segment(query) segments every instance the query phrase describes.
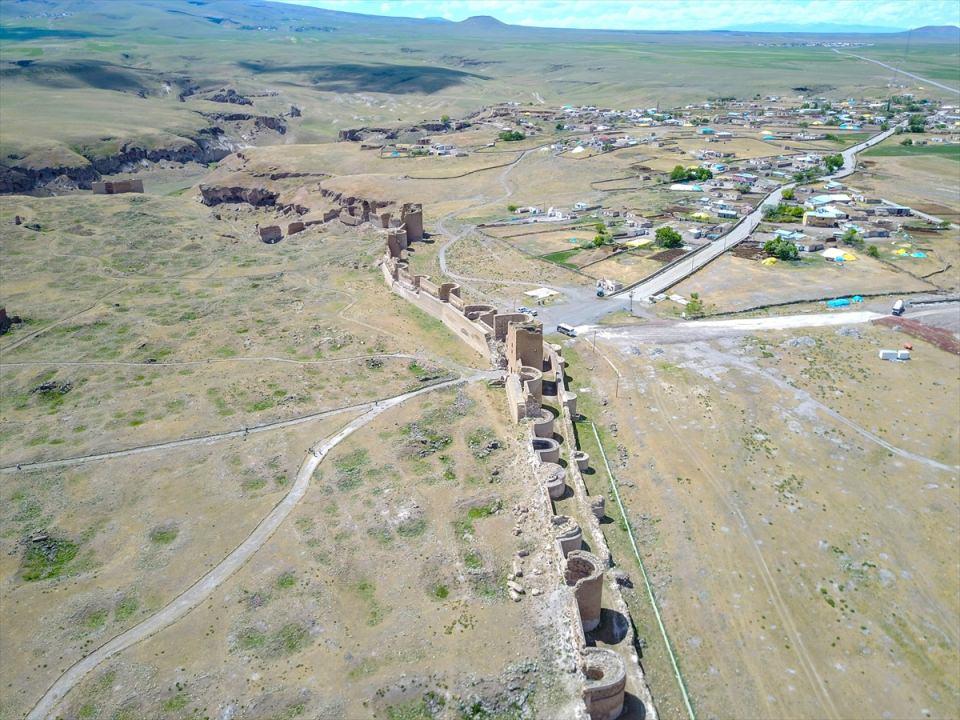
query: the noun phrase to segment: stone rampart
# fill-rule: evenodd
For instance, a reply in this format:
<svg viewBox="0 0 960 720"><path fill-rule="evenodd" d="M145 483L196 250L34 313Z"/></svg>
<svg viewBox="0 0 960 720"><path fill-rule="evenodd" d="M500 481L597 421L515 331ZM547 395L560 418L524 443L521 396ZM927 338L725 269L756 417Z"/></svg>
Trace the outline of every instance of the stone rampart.
<svg viewBox="0 0 960 720"><path fill-rule="evenodd" d="M495 366L507 368L504 384L509 413L516 423L532 418L528 428L535 478L544 512L552 516L547 528L556 551L558 578L566 588L572 638L580 655L584 707L591 720L612 720L622 714L627 681L640 693L649 720L656 720L656 711L649 696L632 643L632 629L619 651L588 647L587 635L601 626L605 571L612 560L580 472L584 465L574 444L572 420L576 415L576 396L567 389L560 346L544 344L542 324L523 313L499 313L493 305L466 304L456 283L436 283L426 276L411 274L403 254L416 231L410 234L411 220L418 213L422 238L422 210L417 206L404 206L401 214L407 245L396 228L386 228L386 251L381 264L385 281L396 293L441 322ZM575 513L589 533L591 553L583 550L584 531L574 518L553 515L552 502L568 496L571 486L579 509ZM611 582L607 601L619 614L630 617L617 585ZM567 468L561 459L563 444L570 444ZM549 397L560 415L542 405L544 396ZM522 588L511 589L511 597L519 603ZM633 663L627 668L624 651Z"/></svg>

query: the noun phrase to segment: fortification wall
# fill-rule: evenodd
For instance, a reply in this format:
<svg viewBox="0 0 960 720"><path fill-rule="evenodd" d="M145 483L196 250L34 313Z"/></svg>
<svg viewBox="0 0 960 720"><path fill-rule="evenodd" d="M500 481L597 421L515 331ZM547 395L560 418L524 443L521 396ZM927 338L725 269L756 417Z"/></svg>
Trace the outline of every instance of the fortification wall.
<svg viewBox="0 0 960 720"><path fill-rule="evenodd" d="M628 620L626 634L616 650L589 648L587 634L597 630L604 621L601 609L611 556L581 474L572 421L576 412L575 395L567 390L563 369L565 363L558 347L543 343L542 326L525 314L509 313L501 314L491 305L468 305L459 297L459 286L451 282L438 285L425 276L410 274L398 243L388 237L386 253L381 264L385 280L392 290L431 316L440 320L466 343L497 366L509 368L503 383L509 412L515 423L533 417L528 429L535 481L543 514L552 520L546 526L556 553L557 582L566 587L566 605L570 634L579 657L583 683L583 709L592 720L614 720L622 713L628 680L632 691L640 696L647 720L656 720L657 715L633 646L633 629ZM580 522L586 523L592 552L583 551L583 530L574 519L553 515L553 500L564 496L569 485L576 496ZM607 591L608 603L621 615L629 619L629 611L615 582L610 582ZM519 603L524 589L515 581L523 572L517 569L510 577L511 597ZM544 393L556 400L559 416L541 407ZM566 468L561 464L564 444L568 450L569 460Z"/></svg>
<svg viewBox="0 0 960 720"><path fill-rule="evenodd" d="M391 277L390 282L394 291L428 314L442 322L473 349L484 357L490 358L489 332L464 317L460 311L426 292L419 292L406 287L401 283L393 282Z"/></svg>

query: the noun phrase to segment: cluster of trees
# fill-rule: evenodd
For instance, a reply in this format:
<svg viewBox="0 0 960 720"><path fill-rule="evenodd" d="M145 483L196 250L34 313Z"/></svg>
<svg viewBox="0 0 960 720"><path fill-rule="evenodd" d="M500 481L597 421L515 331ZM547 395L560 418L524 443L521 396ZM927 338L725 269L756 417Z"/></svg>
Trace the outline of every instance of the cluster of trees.
<svg viewBox="0 0 960 720"><path fill-rule="evenodd" d="M782 238L775 238L766 242L763 247L764 252L781 260L797 260L799 257L799 251L794 243Z"/></svg>
<svg viewBox="0 0 960 720"><path fill-rule="evenodd" d="M773 205L765 205L763 212L764 219L770 222L796 222L802 218L804 213L804 208L800 206L789 205L781 203L775 206Z"/></svg>
<svg viewBox="0 0 960 720"><path fill-rule="evenodd" d="M670 226L664 226L657 229L655 235L655 242L657 246L664 248L677 248L683 245L682 235Z"/></svg>
<svg viewBox="0 0 960 720"><path fill-rule="evenodd" d="M913 133L923 133L925 129L925 117L921 114L914 114L909 117L907 131Z"/></svg>
<svg viewBox="0 0 960 720"><path fill-rule="evenodd" d="M512 141L519 141L525 139L525 135L521 132L516 130L506 131L500 133L498 137L501 140L509 142Z"/></svg>
<svg viewBox="0 0 960 720"><path fill-rule="evenodd" d="M837 154L829 155L825 157L823 162L826 167L829 174L831 174L835 172L843 166L844 162L842 154Z"/></svg>
<svg viewBox="0 0 960 720"><path fill-rule="evenodd" d="M598 247L612 242L612 237L604 223L600 222L595 225L597 233L593 240L593 246Z"/></svg>
<svg viewBox="0 0 960 720"><path fill-rule="evenodd" d="M686 168L682 165L678 165L671 171L670 178L672 182L681 182L689 180L693 180L704 181L712 178L713 174L709 169L700 167L692 168Z"/></svg>

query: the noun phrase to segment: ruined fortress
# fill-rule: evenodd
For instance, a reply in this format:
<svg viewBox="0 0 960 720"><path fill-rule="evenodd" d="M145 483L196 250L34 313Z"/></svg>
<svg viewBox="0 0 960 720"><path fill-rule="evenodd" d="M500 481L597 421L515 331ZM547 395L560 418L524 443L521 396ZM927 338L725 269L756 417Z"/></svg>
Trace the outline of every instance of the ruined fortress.
<svg viewBox="0 0 960 720"><path fill-rule="evenodd" d="M567 387L561 346L544 342L542 324L525 313L502 313L490 305L465 303L456 282L435 283L426 275L411 274L405 254L410 244L424 235L421 206L405 206L400 217L381 224L385 233L385 251L380 264L386 284L397 294L440 321L478 353L489 359L493 366L504 370L503 384L510 413L514 421L528 426L531 465L537 481L540 508L549 530L556 565L558 585L565 588L565 600L583 688L584 709L591 720L613 720L623 713L628 676L632 690L644 706L644 717L654 720L657 716L634 649L632 624L618 584L608 571L612 559L598 521L604 517L604 496L589 497L581 472L589 468L589 457L575 448L573 422L577 416L576 397ZM553 501L566 497L569 491L577 499L578 519L555 514ZM621 652L598 644L599 638L611 639ZM590 551L584 550L584 528L587 532ZM511 597L518 602L521 596L511 588ZM568 460L562 459L564 445L568 450ZM608 609L603 610L605 585Z"/></svg>

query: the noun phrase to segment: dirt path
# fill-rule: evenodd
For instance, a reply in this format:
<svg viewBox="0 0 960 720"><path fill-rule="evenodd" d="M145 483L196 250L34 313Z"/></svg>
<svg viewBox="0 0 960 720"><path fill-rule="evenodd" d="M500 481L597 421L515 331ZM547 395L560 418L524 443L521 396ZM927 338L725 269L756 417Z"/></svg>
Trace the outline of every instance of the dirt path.
<svg viewBox="0 0 960 720"><path fill-rule="evenodd" d="M9 367L62 366L96 367L100 366L165 367L177 367L206 365L216 363L248 362L257 363L271 362L298 365L318 365L354 361L362 361L372 358L387 358L420 359L415 354L398 353L382 353L315 360L298 360L273 356L241 356L229 358L216 358L196 360L178 361L79 361L43 360L8 362L0 362L0 369Z"/></svg>
<svg viewBox="0 0 960 720"><path fill-rule="evenodd" d="M242 437L246 435L289 427L354 410L361 410L390 400L385 399L364 402L332 409L284 420L246 427L236 430L150 444L114 451L110 451L54 460L22 463L0 467L0 473L10 473L24 470L43 469L74 466L94 461L135 455L154 451L174 449L193 445L210 443L229 438ZM447 385L454 381L448 381L415 391L420 392ZM496 377L488 373L482 376Z"/></svg>
<svg viewBox="0 0 960 720"><path fill-rule="evenodd" d="M838 718L839 714L825 684L804 644L789 608L783 598L762 552L761 547L745 515L731 498L730 491L711 469L712 464L709 458L702 456L695 443L683 444L682 450L704 474L727 511L735 518L750 546L755 564L771 603L780 617L783 626L791 635L791 645L794 649L801 667L824 712L824 717ZM651 395L659 411L659 416L667 425L675 436L680 437L683 433L672 423L672 414L665 405L657 381L650 383ZM620 370L604 353L604 358L620 377ZM637 396L642 403L643 397Z"/></svg>
<svg viewBox="0 0 960 720"><path fill-rule="evenodd" d="M27 716L28 720L42 720L51 716L62 699L90 672L109 658L169 626L187 614L246 563L267 541L306 493L313 473L328 453L342 441L386 411L410 399L435 390L489 377L491 373L481 373L466 379L460 378L390 398L379 402L345 426L341 430L312 449L301 465L290 491L263 519L244 541L233 550L215 567L155 614L110 640L73 665L56 680L40 699Z"/></svg>
<svg viewBox="0 0 960 720"><path fill-rule="evenodd" d="M128 289L130 285L123 285L108 292L101 296L91 305L51 323L28 334L15 340L9 344L0 349L0 354L11 351L30 340L87 312L97 307L104 299L121 291Z"/></svg>

